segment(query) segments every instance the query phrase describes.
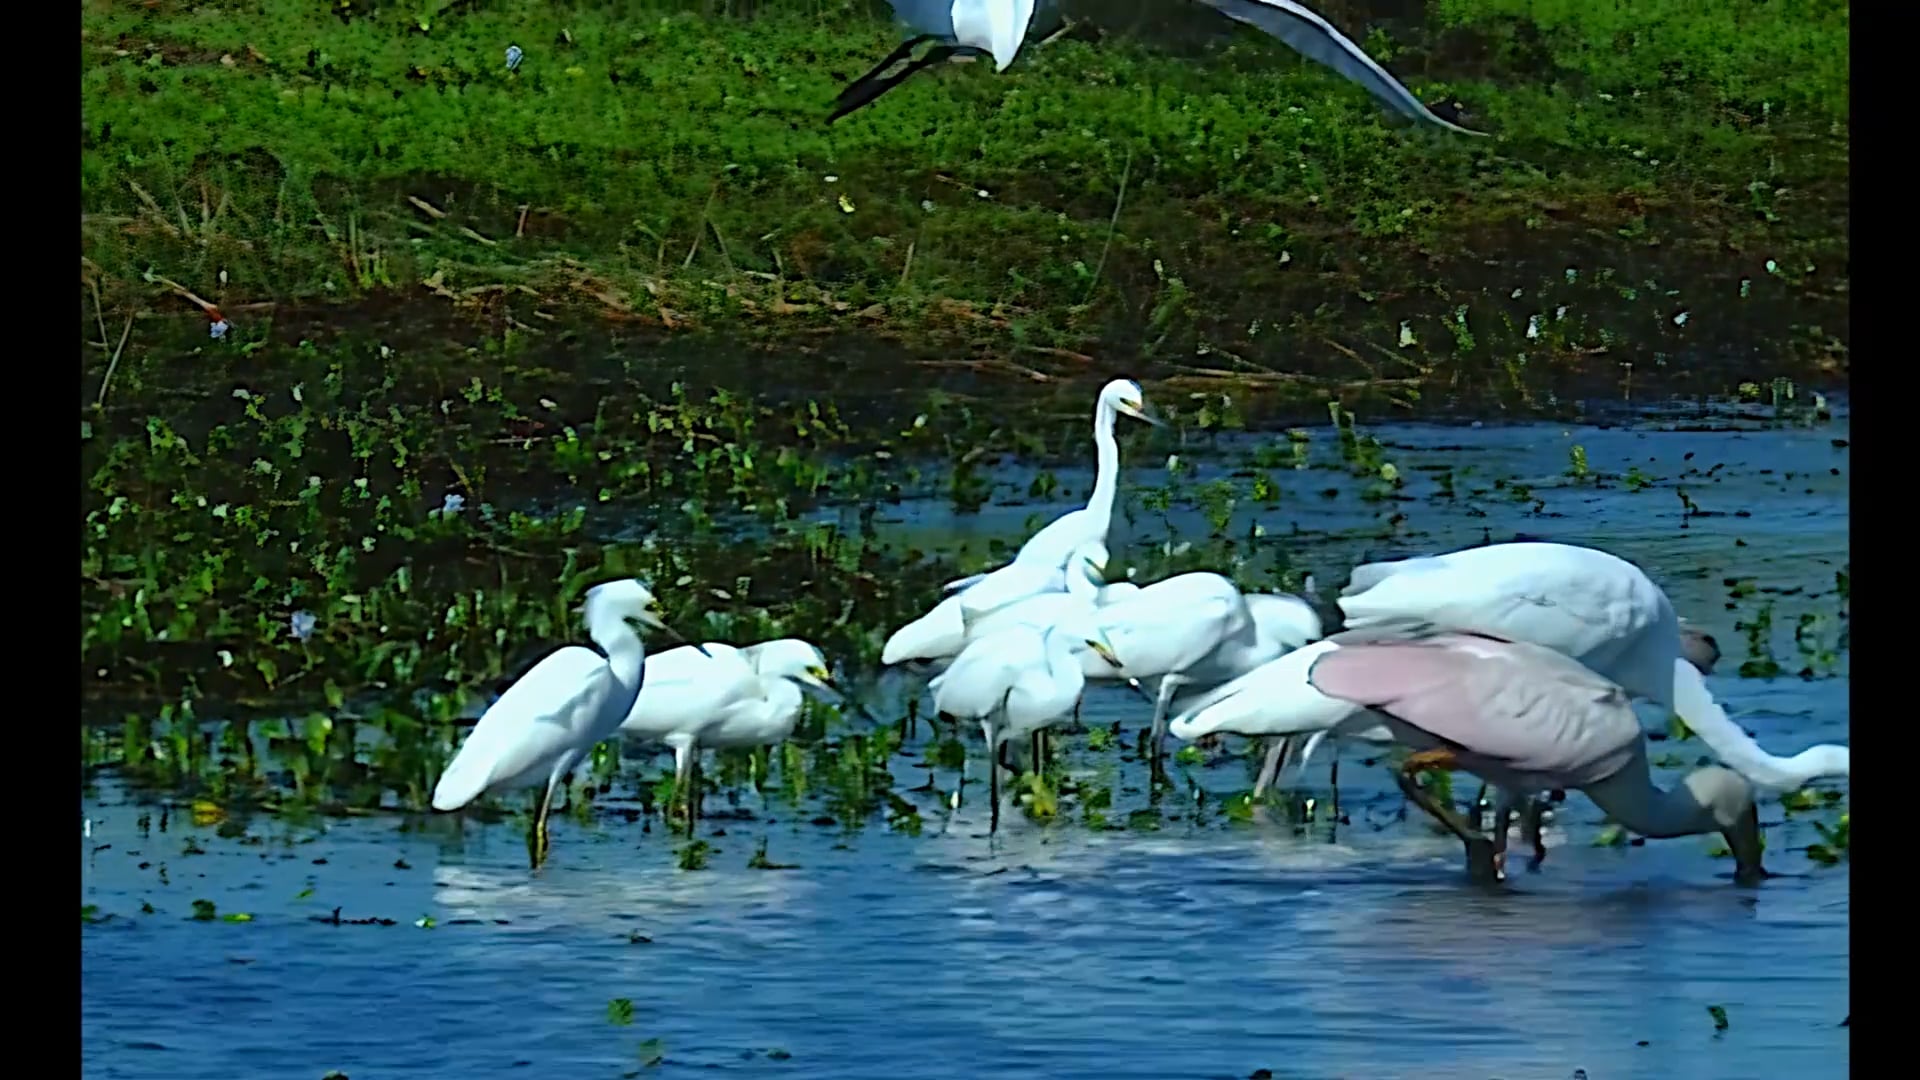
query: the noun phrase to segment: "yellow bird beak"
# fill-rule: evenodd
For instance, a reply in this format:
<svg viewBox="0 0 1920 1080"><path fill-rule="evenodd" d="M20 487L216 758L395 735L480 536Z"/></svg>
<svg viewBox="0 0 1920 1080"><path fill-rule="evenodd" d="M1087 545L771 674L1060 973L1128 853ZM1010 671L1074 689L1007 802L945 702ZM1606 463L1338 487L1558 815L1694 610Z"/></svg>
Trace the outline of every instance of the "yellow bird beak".
<svg viewBox="0 0 1920 1080"><path fill-rule="evenodd" d="M1085 643L1098 654L1104 661L1117 670L1123 669L1124 665L1109 647L1104 643L1088 639Z"/></svg>

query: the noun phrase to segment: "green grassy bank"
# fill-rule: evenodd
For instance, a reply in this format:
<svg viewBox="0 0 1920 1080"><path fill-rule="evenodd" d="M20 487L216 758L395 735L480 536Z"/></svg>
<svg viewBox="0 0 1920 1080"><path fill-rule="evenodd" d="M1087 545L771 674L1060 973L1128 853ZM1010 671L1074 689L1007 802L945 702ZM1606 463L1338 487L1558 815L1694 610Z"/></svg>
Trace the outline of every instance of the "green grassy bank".
<svg viewBox="0 0 1920 1080"><path fill-rule="evenodd" d="M1066 6L1100 23L1026 51L1007 73L961 64L922 77L832 129L821 122L834 92L898 40L881 4L850 0L608 2L166 1L83 6L83 355L96 372L135 313L194 315L197 298L247 327L261 311L399 297L531 326L588 313L633 323L787 336L829 325L1005 359L1033 349L1246 373L1528 386L1553 373L1709 368L1734 378L1835 376L1847 354L1848 6L1834 0L1349 0L1320 7L1427 100L1457 100L1487 140L1408 130L1339 78L1185 0ZM508 44L526 51L515 73L503 60Z"/></svg>

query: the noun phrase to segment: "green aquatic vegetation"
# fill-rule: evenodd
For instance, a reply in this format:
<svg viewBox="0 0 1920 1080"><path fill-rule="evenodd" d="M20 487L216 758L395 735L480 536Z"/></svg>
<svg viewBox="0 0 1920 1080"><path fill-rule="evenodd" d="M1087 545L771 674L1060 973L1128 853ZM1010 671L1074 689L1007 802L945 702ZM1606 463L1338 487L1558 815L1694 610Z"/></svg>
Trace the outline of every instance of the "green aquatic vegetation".
<svg viewBox="0 0 1920 1080"><path fill-rule="evenodd" d="M1850 858L1850 811L1841 814L1832 827L1818 821L1813 823L1822 840L1808 846L1808 858L1823 865L1833 865L1844 859Z"/></svg>
<svg viewBox="0 0 1920 1080"><path fill-rule="evenodd" d="M675 851L676 864L681 871L698 871L707 869L711 857L717 850L705 840L693 839L679 846Z"/></svg>
<svg viewBox="0 0 1920 1080"><path fill-rule="evenodd" d="M609 1023L619 1026L631 1025L634 1018L634 1003L631 998L612 998L607 1004L607 1018Z"/></svg>
<svg viewBox="0 0 1920 1080"><path fill-rule="evenodd" d="M1772 678L1782 673L1783 669L1774 655L1771 642L1774 602L1770 599L1763 602L1751 618L1736 622L1736 629L1745 635L1748 657L1740 663L1739 674L1744 678Z"/></svg>

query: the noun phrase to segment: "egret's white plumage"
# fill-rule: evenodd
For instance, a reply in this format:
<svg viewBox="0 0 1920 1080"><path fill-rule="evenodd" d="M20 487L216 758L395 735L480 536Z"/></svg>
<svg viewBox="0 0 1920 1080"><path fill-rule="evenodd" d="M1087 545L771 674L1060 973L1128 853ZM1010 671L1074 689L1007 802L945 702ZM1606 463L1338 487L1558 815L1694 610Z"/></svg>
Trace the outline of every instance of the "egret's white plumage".
<svg viewBox="0 0 1920 1080"><path fill-rule="evenodd" d="M1036 11L1057 8L1054 0L906 0L888 0L898 18L918 33L841 93L833 119L837 119L869 103L920 70L959 55L990 55L1001 72L1011 65L1032 27ZM1359 86L1388 108L1413 120L1467 135L1484 135L1435 115L1404 85L1319 14L1294 0L1199 0L1232 20L1254 27ZM882 74L909 55L913 47L928 40L941 43L924 57L889 77Z"/></svg>
<svg viewBox="0 0 1920 1080"><path fill-rule="evenodd" d="M946 590L960 594L965 612L975 615L983 614L1018 599L1041 592L1066 590L1066 567L1076 553L1089 545L1111 546L1111 533L1120 472L1119 448L1114 433L1117 416L1126 415L1158 424L1147 412L1139 384L1125 379L1109 382L1097 396L1092 430L1096 452L1096 481L1086 506L1061 515L1027 540L1007 566L947 583Z"/></svg>
<svg viewBox="0 0 1920 1080"><path fill-rule="evenodd" d="M1078 653L1087 648L1104 648L1090 641L1078 642L1061 629L1016 625L968 645L945 671L929 683L937 709L943 714L981 722L987 747L993 820L997 823L999 796L998 750L1003 743L1038 731L1070 713L1084 691L1085 679Z"/></svg>
<svg viewBox="0 0 1920 1080"><path fill-rule="evenodd" d="M826 665L814 645L795 639L780 639L742 648L716 642L667 650L650 659L646 681L619 729L624 736L666 744L675 754L676 789L691 800L689 783L702 749L771 744L789 735L801 709L801 690L790 679L830 688Z"/></svg>
<svg viewBox="0 0 1920 1080"><path fill-rule="evenodd" d="M817 647L801 639L777 639L739 649L742 659L754 670L759 682L759 693L728 710L719 723L701 732L700 746L715 749L732 749L776 745L791 736L804 706L804 687L810 686L830 693L834 688L827 663Z"/></svg>
<svg viewBox="0 0 1920 1080"><path fill-rule="evenodd" d="M892 665L910 660L939 661L957 656L968 644L1015 624L1042 628L1076 613L1137 594L1139 588L1128 583L1106 584L1107 548L1097 541L1080 545L1062 576L1062 590L1040 590L986 611L970 612L966 605L966 593L947 596L927 614L895 631L884 645L882 663Z"/></svg>
<svg viewBox="0 0 1920 1080"><path fill-rule="evenodd" d="M1245 599L1227 578L1211 573L1186 573L1145 586L1137 595L1084 613L1069 625L1074 633L1106 643L1117 663L1089 670L1110 678L1159 680L1149 743L1156 761L1164 739L1167 708L1175 693L1192 680L1188 673L1197 669L1200 682L1222 678L1279 655L1274 639L1264 640Z"/></svg>
<svg viewBox="0 0 1920 1080"><path fill-rule="evenodd" d="M1199 0L1228 17L1273 36L1303 56L1330 69L1365 89L1371 96L1406 117L1465 135L1485 135L1438 117L1405 86L1320 15L1294 0Z"/></svg>
<svg viewBox="0 0 1920 1080"><path fill-rule="evenodd" d="M651 592L638 581L620 579L590 588L583 607L589 636L605 652L604 656L582 646L566 646L547 656L507 689L483 714L435 786L431 805L440 812L460 809L485 793L546 784L534 825L534 862L544 858L547 816L556 787L596 744L613 735L640 693L646 661L644 646L627 619L663 629Z"/></svg>
<svg viewBox="0 0 1920 1080"><path fill-rule="evenodd" d="M1004 71L1013 61L1024 43L1035 10L1035 0L888 0L898 18L918 32L841 91L829 124L877 99L919 71L956 57L991 56L997 71ZM930 40L939 44L891 75L885 74L910 56L913 48Z"/></svg>

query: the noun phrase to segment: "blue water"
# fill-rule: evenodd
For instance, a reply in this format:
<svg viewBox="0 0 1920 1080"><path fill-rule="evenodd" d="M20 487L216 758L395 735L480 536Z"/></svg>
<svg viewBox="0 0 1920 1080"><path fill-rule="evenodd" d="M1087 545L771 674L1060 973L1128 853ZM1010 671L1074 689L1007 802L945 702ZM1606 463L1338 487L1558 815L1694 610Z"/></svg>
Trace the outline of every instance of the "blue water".
<svg viewBox="0 0 1920 1080"><path fill-rule="evenodd" d="M1089 828L1073 798L1044 826L1010 808L989 838L980 760L953 810L951 769L928 776L912 757L891 766L925 823L916 837L873 817L857 830L811 823L820 806L749 793L709 798L707 869L678 870L675 838L621 815L635 782L619 784L588 823L555 817L553 860L530 873L519 824L393 814L298 822L271 816L196 827L185 807L130 792L109 775L83 792L82 899L110 918L83 929L83 1071L88 1077L463 1076L763 1075L848 1078L1101 1077L1474 1077L1824 1077L1847 1075L1849 865L1816 866L1804 851L1837 810L1787 812L1774 796L1761 803L1772 879L1755 889L1735 887L1707 837L1596 847L1602 815L1576 792L1549 819L1547 862L1492 892L1466 884L1460 854L1353 748L1340 754L1340 825L1329 815L1331 753L1290 789L1318 805L1313 824L1296 828L1278 809L1233 822L1220 803L1248 786L1256 761L1236 745L1171 768L1175 788L1155 799L1131 756L1066 735L1074 780L1112 790L1109 828ZM1849 737L1847 666L1803 659L1793 633L1803 613L1829 635L1841 624L1833 574L1849 560L1845 410L1831 424L1775 431L1747 422L1699 432L1688 418L1645 418L1608 429L1547 425L1375 427L1415 502L1365 502L1333 471L1282 472L1278 506L1240 505L1235 514L1333 582L1358 558L1445 549L1520 534L1598 544L1641 563L1726 653L1710 686L1774 753ZM905 535L1006 534L1062 501L951 519L936 506L915 507L895 526ZM1767 646L1789 675L1741 679L1748 621L1767 600L1775 605ZM1145 724L1141 702L1104 686L1086 699L1086 726ZM1563 476L1576 442L1598 474L1639 468L1651 486L1598 488ZM1251 438L1184 449L1208 480L1245 458ZM1668 785L1705 752L1695 741L1654 743L1657 781ZM1436 464L1455 470L1455 500L1431 499ZM196 898L252 921L192 920ZM337 906L343 918L388 917L393 926L322 923ZM1491 487L1496 477L1533 487L1522 503ZM612 998L633 1000L631 1025L609 1022ZM782 871L747 868L762 840ZM1175 529L1205 529L1196 510L1175 509ZM1159 461L1130 469L1129 484L1154 483ZM1687 517L1677 487L1710 515Z"/></svg>

